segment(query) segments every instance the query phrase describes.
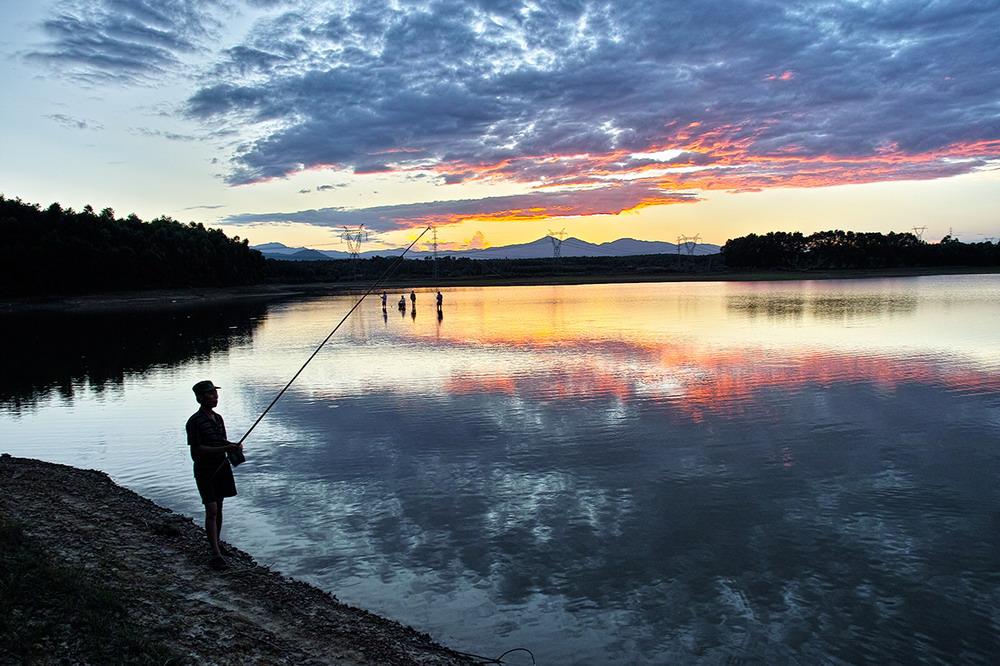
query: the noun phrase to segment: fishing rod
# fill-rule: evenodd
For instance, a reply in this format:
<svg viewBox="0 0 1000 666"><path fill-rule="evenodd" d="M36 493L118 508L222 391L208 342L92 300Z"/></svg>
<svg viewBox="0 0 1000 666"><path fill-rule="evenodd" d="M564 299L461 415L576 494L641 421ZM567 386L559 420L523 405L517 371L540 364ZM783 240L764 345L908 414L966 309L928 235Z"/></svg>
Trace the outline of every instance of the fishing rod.
<svg viewBox="0 0 1000 666"><path fill-rule="evenodd" d="M249 429L237 443L241 445L264 417L278 401L291 385L347 319L371 292L375 290L402 261L407 252L414 246L431 227L427 226L407 247L346 313L340 321L312 353L305 362L260 415Z"/></svg>

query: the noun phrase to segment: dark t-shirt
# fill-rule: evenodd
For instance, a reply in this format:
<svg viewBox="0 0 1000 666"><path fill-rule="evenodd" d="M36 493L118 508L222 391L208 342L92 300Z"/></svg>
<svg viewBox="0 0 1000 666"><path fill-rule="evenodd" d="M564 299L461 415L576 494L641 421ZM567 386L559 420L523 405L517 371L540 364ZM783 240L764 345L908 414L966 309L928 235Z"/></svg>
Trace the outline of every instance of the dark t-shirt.
<svg viewBox="0 0 1000 666"><path fill-rule="evenodd" d="M221 415L200 409L189 418L186 424L187 439L192 459L197 465L219 465L226 460L225 452L221 451L209 453L200 451L199 447L204 445L211 446L222 446L228 443L224 421Z"/></svg>

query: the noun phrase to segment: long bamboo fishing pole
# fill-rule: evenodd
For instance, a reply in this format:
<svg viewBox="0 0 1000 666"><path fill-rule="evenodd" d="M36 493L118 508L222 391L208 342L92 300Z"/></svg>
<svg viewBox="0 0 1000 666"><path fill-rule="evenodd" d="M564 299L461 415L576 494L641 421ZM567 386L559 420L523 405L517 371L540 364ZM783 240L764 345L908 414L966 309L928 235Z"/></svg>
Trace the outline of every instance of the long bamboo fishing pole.
<svg viewBox="0 0 1000 666"><path fill-rule="evenodd" d="M431 227L429 225L410 244L356 302L313 352L252 425L239 441L238 444L242 444L265 416L278 401L291 385L347 319L360 305L367 296L378 287L401 262L406 253L414 246Z"/></svg>

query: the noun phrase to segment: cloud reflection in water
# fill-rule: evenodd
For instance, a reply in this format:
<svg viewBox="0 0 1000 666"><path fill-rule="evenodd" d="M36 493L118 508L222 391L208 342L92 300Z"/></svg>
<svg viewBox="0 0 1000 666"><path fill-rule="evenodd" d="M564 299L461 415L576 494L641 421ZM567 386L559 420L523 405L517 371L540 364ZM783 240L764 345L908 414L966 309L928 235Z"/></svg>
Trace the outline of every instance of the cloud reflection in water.
<svg viewBox="0 0 1000 666"><path fill-rule="evenodd" d="M682 659L742 654L782 661L794 654L819 659L894 660L959 653L986 654L991 644L988 573L996 567L997 538L989 508L1000 505L992 480L998 465L987 444L998 432L982 414L996 414L997 374L981 354L906 348L911 341L880 341L865 352L838 328L842 319L902 318L908 327L933 314L905 299L888 298L883 306L805 302L800 316L827 334L826 346L765 339L758 330L739 337L757 319L723 300L719 311L738 315L727 345L702 343L681 330L657 336L615 328L592 310L579 313L587 325L532 329L539 313L519 301L515 320L456 311L432 339L425 328L368 338L373 349L356 354L348 377L323 371L279 408L278 419L295 427L295 444L269 452L274 466L297 493L261 509L300 529L309 555L275 554L299 562L300 572L348 597L369 600L379 586L400 596L382 599L380 608L468 640L507 645L530 610L542 604L548 611L531 619L533 640L559 641L558 658L584 658L572 649ZM424 604L486 605L514 624L485 619L462 633L447 615L412 608ZM448 302L475 307L456 294ZM967 332L982 323L968 318Z"/></svg>
<svg viewBox="0 0 1000 666"><path fill-rule="evenodd" d="M689 662L695 658L871 662L964 659L985 662L997 649L992 613L998 593L1000 492L994 443L1000 434L999 279L994 276L818 283L601 285L450 290L443 317L383 317L377 304L358 310L253 434L227 529L238 544L287 573L304 576L346 600L419 627L458 648L494 654L516 644L527 645L545 661ZM123 451L156 446L168 462L147 470L148 454L129 458L110 446L102 461L157 499L191 513L198 509L178 428L190 409L188 374L224 380L223 411L234 433L249 425L352 302L345 297L271 306L236 344L163 367L153 364L125 372L131 388L110 407L168 435L128 442ZM38 444L22 437L67 414L45 403L13 425L0 419L0 433L13 431L26 448ZM70 397L80 414L93 408L85 391ZM100 426L100 438L116 442L117 421ZM178 405L162 415L163 400Z"/></svg>

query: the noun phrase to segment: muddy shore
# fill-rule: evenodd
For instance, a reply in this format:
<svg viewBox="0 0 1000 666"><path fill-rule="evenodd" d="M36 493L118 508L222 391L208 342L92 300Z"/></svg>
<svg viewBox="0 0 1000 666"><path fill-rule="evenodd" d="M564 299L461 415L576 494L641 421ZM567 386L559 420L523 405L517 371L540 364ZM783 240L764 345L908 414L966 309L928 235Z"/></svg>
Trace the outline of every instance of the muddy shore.
<svg viewBox="0 0 1000 666"><path fill-rule="evenodd" d="M4 455L0 456L0 525L18 525L26 543L71 579L105 591L124 607L124 616L142 635L139 645L163 645L170 651L172 664L426 664L441 665L480 663L432 642L430 637L400 624L344 604L323 591L254 563L252 556L231 546L230 569L219 573L209 568L205 531L193 521L115 484L105 473ZM46 629L34 645L0 645L0 663L94 663L80 648L78 607L60 601L57 594L44 585L16 598L3 600L8 615L6 630L23 631L33 623ZM6 556L12 544L0 544ZM0 571L6 578L19 572ZM10 567L10 557L0 560ZM129 663L148 663L140 658Z"/></svg>
<svg viewBox="0 0 1000 666"><path fill-rule="evenodd" d="M39 298L16 298L0 299L0 313L12 314L42 312L63 313L109 312L180 309L237 302L266 302L305 297L364 292L371 286L371 281L333 283L269 284L212 288L207 287L115 292ZM424 288L503 286L531 286L618 283L816 280L931 276L940 275L989 274L1000 272L1000 268L986 267L951 267L947 268L862 269L808 271L671 273L654 275L621 274L603 275L574 275L516 278L443 278L435 282L424 280L398 280L385 282L379 289L390 292Z"/></svg>

